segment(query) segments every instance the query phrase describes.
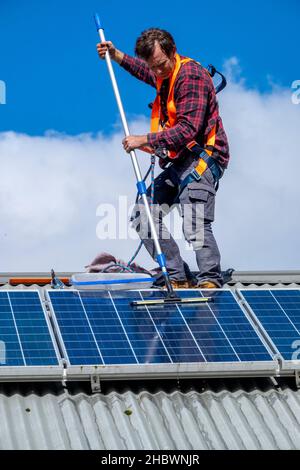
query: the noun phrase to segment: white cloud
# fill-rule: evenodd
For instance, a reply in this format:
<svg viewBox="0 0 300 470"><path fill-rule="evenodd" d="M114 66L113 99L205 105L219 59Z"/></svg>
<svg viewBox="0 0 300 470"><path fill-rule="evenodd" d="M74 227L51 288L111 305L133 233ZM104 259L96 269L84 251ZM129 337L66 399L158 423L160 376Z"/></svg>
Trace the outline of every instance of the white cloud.
<svg viewBox="0 0 300 470"><path fill-rule="evenodd" d="M1 255L1 271L25 271L50 270L52 266L57 270L81 270L100 251L111 251L121 257L128 257L135 248L136 241L101 241L96 236L96 227L99 220L96 216L97 207L102 203L109 203L117 205L119 195L129 195L129 202L134 200L136 191L135 180L130 158L123 150L121 145L122 131L116 131L112 137L106 137L100 134L93 136L85 134L74 137L63 135L52 131L41 137L36 137L8 132L0 134L1 173L0 178L0 210L1 226L0 233ZM144 132L147 124L143 117L133 122L132 129L137 133ZM142 172L148 167L149 156L145 155L140 160Z"/></svg>
<svg viewBox="0 0 300 470"><path fill-rule="evenodd" d="M246 89L244 83L234 81L223 94L220 101L223 119L228 133L231 149L231 163L218 195L216 233L219 240L225 266L232 265L240 269L299 269L300 261L298 242L300 229L299 208L299 191L298 176L300 168L298 135L300 124L300 107L291 103L291 90L281 89L277 86L268 94L261 94L256 90Z"/></svg>
<svg viewBox="0 0 300 470"><path fill-rule="evenodd" d="M106 250L127 261L135 249L137 240L99 240L96 236L97 222L96 211L99 203L117 203L119 195L128 195L131 203L135 197L135 178L129 157L123 152L121 144L122 132L117 130L113 136L83 134L75 137L49 132L39 138L10 132L0 134L0 154L1 162L0 185L0 233L1 271L50 271L52 266L57 270L79 271L98 253ZM248 89L241 78L237 59L233 58L225 65L231 81L229 86L220 96L221 114L229 137L231 149L231 164L222 181L217 197L217 216L215 224L215 232L222 254L224 268L231 267L244 270L299 269L300 259L298 247L298 236L300 229L298 175L300 169L298 136L300 121L300 107L291 103L291 91L275 87L269 94L262 94L255 90ZM144 133L149 125L142 116L130 125L134 133ZM192 268L196 268L193 251L185 251L185 243L180 241L181 252ZM138 261L146 267L154 266L143 249ZM148 167L149 157L138 152L143 171Z"/></svg>

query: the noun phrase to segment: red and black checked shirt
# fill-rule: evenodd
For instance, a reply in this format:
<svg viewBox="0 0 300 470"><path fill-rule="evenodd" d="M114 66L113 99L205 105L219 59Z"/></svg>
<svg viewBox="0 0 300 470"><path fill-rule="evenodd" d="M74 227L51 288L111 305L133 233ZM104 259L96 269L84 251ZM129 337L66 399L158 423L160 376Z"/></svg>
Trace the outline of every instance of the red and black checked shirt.
<svg viewBox="0 0 300 470"><path fill-rule="evenodd" d="M212 157L216 159L221 166L227 167L229 159L229 148L227 139L219 113L219 108L213 83L207 73L201 65L193 61L190 61L182 65L176 78L174 88L174 99L176 107L177 124L171 128L160 132L152 133L148 133L148 142L153 148L162 147L177 152L179 158L184 151L187 144L195 139L202 147L212 129L216 124L216 139L213 152ZM155 74L151 71L146 62L140 59L124 54L121 66L127 71L140 80L156 88L156 79ZM162 104L167 102L168 86L162 86L161 93L161 100ZM166 110L166 106L162 106L162 111Z"/></svg>

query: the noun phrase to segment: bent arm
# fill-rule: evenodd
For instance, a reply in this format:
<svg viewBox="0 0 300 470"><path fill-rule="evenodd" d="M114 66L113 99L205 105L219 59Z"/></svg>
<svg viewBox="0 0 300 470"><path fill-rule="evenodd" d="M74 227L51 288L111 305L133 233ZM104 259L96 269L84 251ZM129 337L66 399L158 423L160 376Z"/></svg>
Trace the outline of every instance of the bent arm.
<svg viewBox="0 0 300 470"><path fill-rule="evenodd" d="M156 78L154 74L149 67L145 61L135 57L130 56L117 49L111 41L104 41L96 45L99 57L104 61L107 50L108 51L112 60L113 60L123 67L128 72L140 80L156 88Z"/></svg>
<svg viewBox="0 0 300 470"><path fill-rule="evenodd" d="M127 54L123 54L122 61L118 63L125 69L125 70L138 79L156 88L156 78L154 74L150 69L146 62L144 60L134 57L130 56Z"/></svg>

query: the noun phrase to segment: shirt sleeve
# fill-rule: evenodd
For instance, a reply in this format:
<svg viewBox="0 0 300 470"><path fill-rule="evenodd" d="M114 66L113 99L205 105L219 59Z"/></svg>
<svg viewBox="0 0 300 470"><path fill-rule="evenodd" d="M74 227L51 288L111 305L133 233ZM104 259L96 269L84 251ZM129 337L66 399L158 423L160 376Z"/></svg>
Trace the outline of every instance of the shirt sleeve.
<svg viewBox="0 0 300 470"><path fill-rule="evenodd" d="M204 126L206 113L209 100L209 95L211 87L210 80L202 69L195 70L195 64L188 63L189 67L182 66L183 70L180 76L176 80L174 92L174 99L176 107L177 121L175 126L164 131L148 134L148 143L153 147L161 147L178 152L196 137Z"/></svg>
<svg viewBox="0 0 300 470"><path fill-rule="evenodd" d="M120 65L127 71L132 75L138 79L156 88L156 78L154 74L150 69L146 62L144 60L124 54L123 60Z"/></svg>

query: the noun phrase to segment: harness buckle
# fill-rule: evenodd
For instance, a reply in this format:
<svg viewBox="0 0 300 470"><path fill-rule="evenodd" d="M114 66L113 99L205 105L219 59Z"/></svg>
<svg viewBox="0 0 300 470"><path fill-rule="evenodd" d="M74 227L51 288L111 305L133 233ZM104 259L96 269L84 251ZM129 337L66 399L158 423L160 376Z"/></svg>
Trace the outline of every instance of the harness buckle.
<svg viewBox="0 0 300 470"><path fill-rule="evenodd" d="M201 174L199 174L195 168L194 168L190 174L190 176L194 178L196 181L200 181L201 179Z"/></svg>

